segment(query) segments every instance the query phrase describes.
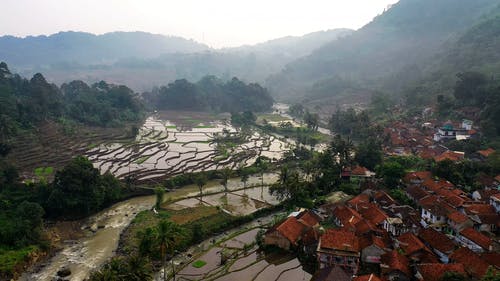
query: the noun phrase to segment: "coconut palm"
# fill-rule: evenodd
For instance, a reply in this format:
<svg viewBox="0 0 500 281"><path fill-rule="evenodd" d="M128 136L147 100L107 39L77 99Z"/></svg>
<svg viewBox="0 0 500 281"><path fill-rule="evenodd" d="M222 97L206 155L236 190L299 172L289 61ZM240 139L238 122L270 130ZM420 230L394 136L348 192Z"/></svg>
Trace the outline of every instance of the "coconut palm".
<svg viewBox="0 0 500 281"><path fill-rule="evenodd" d="M228 186L227 188L229 178L230 178L232 174L232 170L226 167L220 171L221 181L221 183L224 187L225 192L228 192Z"/></svg>
<svg viewBox="0 0 500 281"><path fill-rule="evenodd" d="M207 184L208 180L205 174L201 173L197 175L194 180L196 185L198 186L200 193L200 202L202 199L202 191L203 187Z"/></svg>
<svg viewBox="0 0 500 281"><path fill-rule="evenodd" d="M173 256L175 243L183 236L183 229L177 224L173 222L166 220L161 220L158 224L156 228L156 232L157 236L156 239L159 246L162 258L162 266L164 274L164 280L166 280L166 255L168 250Z"/></svg>

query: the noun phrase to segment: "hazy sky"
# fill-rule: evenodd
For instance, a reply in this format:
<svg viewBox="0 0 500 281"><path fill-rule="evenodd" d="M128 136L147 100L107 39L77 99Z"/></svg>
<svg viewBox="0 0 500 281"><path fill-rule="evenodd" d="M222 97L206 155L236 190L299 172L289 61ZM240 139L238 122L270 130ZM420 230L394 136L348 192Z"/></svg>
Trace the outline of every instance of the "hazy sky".
<svg viewBox="0 0 500 281"><path fill-rule="evenodd" d="M0 22L0 35L26 36L30 35L51 34L61 31L83 31L100 34L112 31L143 31L168 35L176 35L202 42L214 47L224 47L251 44L289 35L300 35L315 31L344 27L356 29L367 23L375 16L379 14L390 4L397 2L397 0L180 0L176 1L168 0L0 0L1 15Z"/></svg>

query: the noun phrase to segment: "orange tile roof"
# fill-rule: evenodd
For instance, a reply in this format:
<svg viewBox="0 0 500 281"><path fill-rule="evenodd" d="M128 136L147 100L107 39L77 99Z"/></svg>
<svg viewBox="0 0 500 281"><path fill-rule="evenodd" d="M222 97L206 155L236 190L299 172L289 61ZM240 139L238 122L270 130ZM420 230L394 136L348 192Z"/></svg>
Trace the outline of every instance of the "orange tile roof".
<svg viewBox="0 0 500 281"><path fill-rule="evenodd" d="M456 272L461 274L466 275L465 269L463 264L459 263L442 264L440 263L426 263L424 264L418 264L417 267L418 272L420 273L425 281L440 281L443 275L447 272Z"/></svg>
<svg viewBox="0 0 500 281"><path fill-rule="evenodd" d="M446 235L433 229L434 228L427 228L422 230L421 230L418 235L420 238L433 248L445 254L447 253L451 253L454 249L456 245L453 241L449 239Z"/></svg>
<svg viewBox="0 0 500 281"><path fill-rule="evenodd" d="M466 265L465 270L472 276L478 279L482 278L486 272L489 266L488 263L481 259L481 257L466 247L462 247L450 254L449 258L455 262L460 263Z"/></svg>
<svg viewBox="0 0 500 281"><path fill-rule="evenodd" d="M495 150L491 148L490 148L483 150L479 150L478 152L481 156L486 157L488 157L495 152Z"/></svg>
<svg viewBox="0 0 500 281"><path fill-rule="evenodd" d="M450 189L454 187L454 185L448 181L441 179L437 180L431 179L426 179L423 183L422 185L427 188L427 189L435 192L441 189L446 188Z"/></svg>
<svg viewBox="0 0 500 281"><path fill-rule="evenodd" d="M296 244L299 239L307 227L296 219L296 218L292 216L293 217L289 217L276 228L277 231L291 242L291 243Z"/></svg>
<svg viewBox="0 0 500 281"><path fill-rule="evenodd" d="M409 261L404 255L400 254L397 250L394 250L390 252L382 255L381 258L382 263L388 266L390 271L398 270L404 273L409 276L411 275L409 268Z"/></svg>
<svg viewBox="0 0 500 281"><path fill-rule="evenodd" d="M336 250L355 252L359 252L359 241L357 236L352 232L340 229L327 229L325 233L321 236L320 241L320 247L322 248Z"/></svg>
<svg viewBox="0 0 500 281"><path fill-rule="evenodd" d="M370 275L365 275L359 276L353 279L353 281L383 281L380 278L373 274L368 274Z"/></svg>
<svg viewBox="0 0 500 281"><path fill-rule="evenodd" d="M484 249L489 250L490 245L492 244L492 240L490 238L470 227L465 229L460 232L460 235L470 240L480 246Z"/></svg>

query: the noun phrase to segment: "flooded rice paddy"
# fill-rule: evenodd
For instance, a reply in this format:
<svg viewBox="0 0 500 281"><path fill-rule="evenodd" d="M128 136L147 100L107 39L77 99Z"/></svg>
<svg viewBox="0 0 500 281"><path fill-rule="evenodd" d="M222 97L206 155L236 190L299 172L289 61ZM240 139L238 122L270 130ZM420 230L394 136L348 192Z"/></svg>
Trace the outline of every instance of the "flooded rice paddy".
<svg viewBox="0 0 500 281"><path fill-rule="evenodd" d="M119 178L132 177L138 181L164 178L183 173L206 171L228 167L233 169L253 164L260 155L276 160L281 159L284 152L291 148L291 144L270 135L265 135L255 132L243 144L237 144L223 155L218 152L215 138L224 134L235 134L237 130L224 119L192 120L186 112L186 119L179 119L178 112L162 113L148 118L140 129L135 141L130 143L110 143L100 145L87 151L86 155L102 173L109 172ZM186 120L193 121L186 125Z"/></svg>

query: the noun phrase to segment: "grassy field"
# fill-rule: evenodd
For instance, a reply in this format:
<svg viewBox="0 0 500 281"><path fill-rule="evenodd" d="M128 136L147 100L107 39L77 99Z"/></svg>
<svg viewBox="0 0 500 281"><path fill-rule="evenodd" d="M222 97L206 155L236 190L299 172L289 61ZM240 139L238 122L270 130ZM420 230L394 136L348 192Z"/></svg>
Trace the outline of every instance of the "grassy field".
<svg viewBox="0 0 500 281"><path fill-rule="evenodd" d="M258 123L262 123L264 119L268 121L269 122L276 122L287 121L291 121L291 119L284 117L278 114L259 114L257 117L257 121Z"/></svg>

